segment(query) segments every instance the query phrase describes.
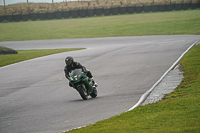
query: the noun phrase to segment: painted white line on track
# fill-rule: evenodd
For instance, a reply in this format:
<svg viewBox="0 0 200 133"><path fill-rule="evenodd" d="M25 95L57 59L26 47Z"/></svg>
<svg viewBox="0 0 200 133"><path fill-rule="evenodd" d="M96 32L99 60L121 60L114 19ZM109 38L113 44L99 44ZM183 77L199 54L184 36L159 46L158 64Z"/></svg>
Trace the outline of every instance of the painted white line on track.
<svg viewBox="0 0 200 133"><path fill-rule="evenodd" d="M174 61L174 63L161 77L151 88L142 95L137 103L132 107L127 111L130 111L134 109L143 103L149 95L154 89L164 78L169 72L175 68L178 63L189 50L194 46L198 44L199 40L195 42L180 56L176 61L175 63Z"/></svg>

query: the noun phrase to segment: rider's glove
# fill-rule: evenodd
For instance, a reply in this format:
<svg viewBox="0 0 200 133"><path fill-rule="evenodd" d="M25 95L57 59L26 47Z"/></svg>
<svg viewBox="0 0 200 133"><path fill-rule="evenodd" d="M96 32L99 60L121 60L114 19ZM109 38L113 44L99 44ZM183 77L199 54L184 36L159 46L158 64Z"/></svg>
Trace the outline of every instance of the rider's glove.
<svg viewBox="0 0 200 133"><path fill-rule="evenodd" d="M86 74L89 72L86 70L82 71Z"/></svg>

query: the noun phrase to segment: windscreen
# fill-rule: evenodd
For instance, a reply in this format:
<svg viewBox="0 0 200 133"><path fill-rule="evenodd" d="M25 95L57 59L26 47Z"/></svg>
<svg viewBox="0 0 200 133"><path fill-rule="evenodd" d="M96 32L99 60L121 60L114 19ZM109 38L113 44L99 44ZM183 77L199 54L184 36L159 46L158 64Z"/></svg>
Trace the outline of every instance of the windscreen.
<svg viewBox="0 0 200 133"><path fill-rule="evenodd" d="M70 73L70 76L74 76L79 75L77 74L81 71L82 73L82 69L74 69L76 70L72 70Z"/></svg>

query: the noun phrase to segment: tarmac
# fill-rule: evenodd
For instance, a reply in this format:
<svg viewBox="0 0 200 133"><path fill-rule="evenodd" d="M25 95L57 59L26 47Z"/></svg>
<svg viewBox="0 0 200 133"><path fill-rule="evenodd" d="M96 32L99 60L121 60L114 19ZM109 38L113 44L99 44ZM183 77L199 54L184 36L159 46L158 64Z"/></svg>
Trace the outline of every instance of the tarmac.
<svg viewBox="0 0 200 133"><path fill-rule="evenodd" d="M165 95L170 93L174 91L176 87L180 84L183 78L183 72L179 69L180 67L180 65L177 65L174 69L169 72L165 77L155 88L149 95L146 100L142 103L142 105L146 105L152 103L154 103L158 101L162 100L162 99Z"/></svg>

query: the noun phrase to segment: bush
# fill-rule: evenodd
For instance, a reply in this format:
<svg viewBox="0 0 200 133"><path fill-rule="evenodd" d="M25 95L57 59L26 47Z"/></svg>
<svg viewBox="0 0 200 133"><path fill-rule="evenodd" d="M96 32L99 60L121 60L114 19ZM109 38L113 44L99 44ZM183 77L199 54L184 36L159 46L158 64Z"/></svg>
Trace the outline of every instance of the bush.
<svg viewBox="0 0 200 133"><path fill-rule="evenodd" d="M0 55L3 54L17 54L18 52L17 51L10 48L8 48L0 46Z"/></svg>

